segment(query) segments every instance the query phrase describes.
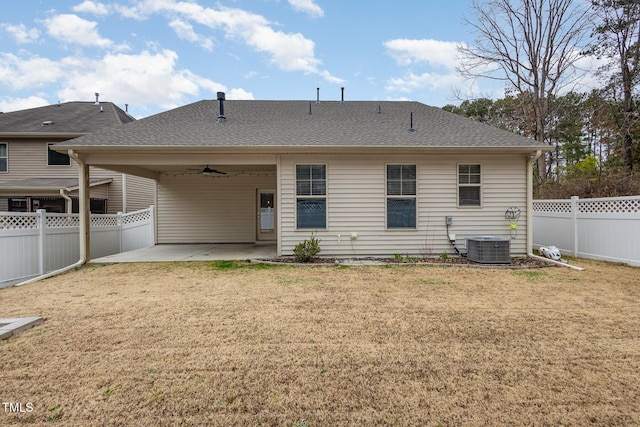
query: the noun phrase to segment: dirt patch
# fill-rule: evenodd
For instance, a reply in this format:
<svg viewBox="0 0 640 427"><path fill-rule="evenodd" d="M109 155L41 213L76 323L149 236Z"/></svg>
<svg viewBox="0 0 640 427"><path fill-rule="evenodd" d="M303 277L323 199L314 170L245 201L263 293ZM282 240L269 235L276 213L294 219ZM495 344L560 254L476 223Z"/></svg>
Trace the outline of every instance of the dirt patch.
<svg viewBox="0 0 640 427"><path fill-rule="evenodd" d="M512 269L481 269L429 266L320 266L313 268L218 262L96 265L30 285L0 290L2 317L45 316L44 324L0 343L1 401L20 404L24 412L0 411L0 425L190 425L230 426L236 425L640 425L640 288L637 268L580 260L585 272L562 268Z"/></svg>

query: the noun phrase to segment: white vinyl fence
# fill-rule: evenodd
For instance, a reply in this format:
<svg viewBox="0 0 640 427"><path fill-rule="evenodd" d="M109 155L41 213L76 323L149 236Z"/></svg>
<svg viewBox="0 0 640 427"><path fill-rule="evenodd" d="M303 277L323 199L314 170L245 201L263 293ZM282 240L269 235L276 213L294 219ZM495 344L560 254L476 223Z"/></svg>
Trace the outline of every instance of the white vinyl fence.
<svg viewBox="0 0 640 427"><path fill-rule="evenodd" d="M74 264L79 258L79 215L48 213L42 209L34 213L0 212L0 288L3 283L16 282L40 275ZM90 254L95 258L155 245L154 206L136 212L105 215L91 214L91 237Z"/></svg>
<svg viewBox="0 0 640 427"><path fill-rule="evenodd" d="M533 200L533 246L537 248L544 246L556 246L562 253L577 257L626 263L635 266L640 266L640 196L590 199L580 199L574 196L569 200Z"/></svg>

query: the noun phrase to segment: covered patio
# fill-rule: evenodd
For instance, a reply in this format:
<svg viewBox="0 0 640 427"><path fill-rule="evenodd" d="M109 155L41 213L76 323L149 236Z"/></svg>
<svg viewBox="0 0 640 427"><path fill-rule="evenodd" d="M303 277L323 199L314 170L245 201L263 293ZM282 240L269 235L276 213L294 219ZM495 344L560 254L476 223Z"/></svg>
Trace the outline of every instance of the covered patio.
<svg viewBox="0 0 640 427"><path fill-rule="evenodd" d="M275 257L277 253L277 244L255 244L249 243L247 244L163 244L93 259L88 262L93 263L114 263L191 261L233 260L262 259Z"/></svg>

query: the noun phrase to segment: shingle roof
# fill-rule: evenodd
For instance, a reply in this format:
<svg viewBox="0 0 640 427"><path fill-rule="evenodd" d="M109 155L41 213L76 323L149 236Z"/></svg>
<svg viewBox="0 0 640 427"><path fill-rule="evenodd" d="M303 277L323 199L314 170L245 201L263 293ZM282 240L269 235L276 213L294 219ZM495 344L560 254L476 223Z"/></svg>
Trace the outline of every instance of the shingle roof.
<svg viewBox="0 0 640 427"><path fill-rule="evenodd" d="M111 102L100 102L99 106L91 102L66 102L58 104L5 113L0 113L0 133L90 133L105 127L111 127L136 120Z"/></svg>
<svg viewBox="0 0 640 427"><path fill-rule="evenodd" d="M120 126L103 129L97 132L59 144L64 147L98 146L129 147L277 147L300 146L333 147L518 147L544 148L548 146L512 133L417 102L401 101L364 101L336 102L228 100L224 103L225 122L218 123L219 101L203 100ZM409 130L413 113L413 131Z"/></svg>

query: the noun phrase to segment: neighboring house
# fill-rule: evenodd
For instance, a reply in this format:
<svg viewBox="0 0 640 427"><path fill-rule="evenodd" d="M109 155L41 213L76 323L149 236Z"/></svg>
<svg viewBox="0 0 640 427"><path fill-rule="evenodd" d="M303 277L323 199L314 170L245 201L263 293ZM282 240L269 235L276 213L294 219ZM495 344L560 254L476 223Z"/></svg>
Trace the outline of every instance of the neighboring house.
<svg viewBox="0 0 640 427"><path fill-rule="evenodd" d="M45 209L50 212L78 212L78 166L68 155L49 149L52 144L92 133L100 129L118 126L135 120L123 110L109 102L99 102L97 97L95 102L67 102L59 104L0 114L0 211L34 211L38 209ZM96 213L115 213L119 211L130 211L145 208L154 203L155 181L94 167L90 173L91 212Z"/></svg>
<svg viewBox="0 0 640 427"><path fill-rule="evenodd" d="M118 127L104 129L87 136L57 144L56 150L72 150L85 163L157 180L157 243L206 243L277 242L278 254L290 255L295 245L314 233L320 241L323 256L386 256L396 254L431 254L454 253L449 237L452 233L462 249L466 237L493 235L510 239L511 256L524 256L531 250L530 217L532 162L549 146L418 102L392 101L371 102L353 101L225 101L222 92L218 101L204 100ZM504 211L515 206L523 212L514 231ZM445 217L452 217L448 232Z"/></svg>

